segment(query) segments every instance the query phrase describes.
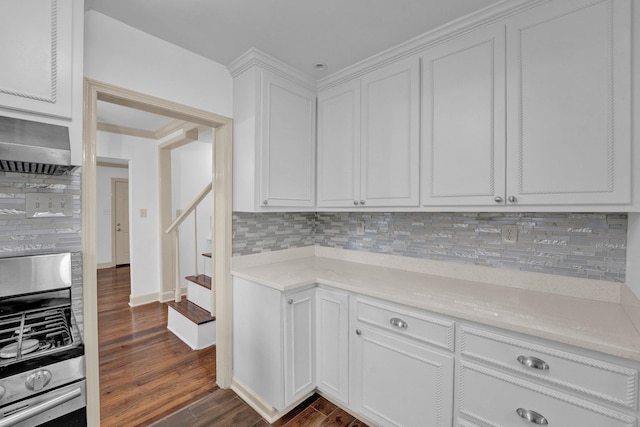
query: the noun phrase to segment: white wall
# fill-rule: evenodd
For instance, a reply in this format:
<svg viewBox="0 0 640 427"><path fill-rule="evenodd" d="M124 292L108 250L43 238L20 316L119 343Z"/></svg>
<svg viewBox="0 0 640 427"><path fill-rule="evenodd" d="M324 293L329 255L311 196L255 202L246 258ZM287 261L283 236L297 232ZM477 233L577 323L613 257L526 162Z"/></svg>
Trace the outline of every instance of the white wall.
<svg viewBox="0 0 640 427"><path fill-rule="evenodd" d="M200 137L200 141L210 141L208 142L194 142L173 151L172 156L172 204L174 215L177 209L185 209L212 179L212 132L210 131ZM188 217L180 228L180 278L195 274L195 262L198 262L198 273L211 276L210 259L200 256L205 252L211 252L211 243L208 239L211 234L212 198L211 194L198 206L197 213L198 225L197 254L194 250L194 218L193 214ZM183 279L183 284L185 287L187 282Z"/></svg>
<svg viewBox="0 0 640 427"><path fill-rule="evenodd" d="M89 11L85 15L84 75L90 78L201 109L228 117L232 116L232 79L225 66L163 41L97 12Z"/></svg>
<svg viewBox="0 0 640 427"><path fill-rule="evenodd" d="M159 266L159 221L158 210L159 206L158 195L158 154L157 141L148 139L103 132L98 132L97 139L97 157L102 158L121 159L129 161L129 201L130 225L131 297L156 294L160 291ZM142 208L147 209L147 218L141 218L139 213Z"/></svg>
<svg viewBox="0 0 640 427"><path fill-rule="evenodd" d="M97 205L97 219L97 265L104 264L114 265L115 261L112 258L112 178L123 178L128 179L130 171L126 168L97 166L97 183L96 187Z"/></svg>
<svg viewBox="0 0 640 427"><path fill-rule="evenodd" d="M84 75L89 78L229 117L232 115L232 79L225 66L163 41L97 12L91 10L85 14L84 55ZM132 296L145 295L159 292L159 243L157 181L157 147L155 141L99 132L98 138L98 157L130 158L130 194L131 228ZM153 147L144 156L144 161L136 160L143 148L152 143ZM202 188L199 184L192 190L186 178L180 188L189 187L196 195ZM148 209L148 217L140 220L138 212L143 207ZM192 193L185 194L185 198L190 199Z"/></svg>

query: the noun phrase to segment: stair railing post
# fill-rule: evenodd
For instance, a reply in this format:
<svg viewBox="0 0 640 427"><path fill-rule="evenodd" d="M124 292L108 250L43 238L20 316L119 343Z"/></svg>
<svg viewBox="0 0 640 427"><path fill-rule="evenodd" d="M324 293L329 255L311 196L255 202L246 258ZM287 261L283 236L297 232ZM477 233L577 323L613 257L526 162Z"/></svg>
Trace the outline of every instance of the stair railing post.
<svg viewBox="0 0 640 427"><path fill-rule="evenodd" d="M198 234L197 208L197 207L193 210L194 216L194 251L195 273L196 277L199 276L198 267Z"/></svg>
<svg viewBox="0 0 640 427"><path fill-rule="evenodd" d="M177 227L174 232L175 238L175 254L176 252L175 261L175 292L174 299L176 303L182 302L181 301L180 278L180 262L179 239L179 234Z"/></svg>

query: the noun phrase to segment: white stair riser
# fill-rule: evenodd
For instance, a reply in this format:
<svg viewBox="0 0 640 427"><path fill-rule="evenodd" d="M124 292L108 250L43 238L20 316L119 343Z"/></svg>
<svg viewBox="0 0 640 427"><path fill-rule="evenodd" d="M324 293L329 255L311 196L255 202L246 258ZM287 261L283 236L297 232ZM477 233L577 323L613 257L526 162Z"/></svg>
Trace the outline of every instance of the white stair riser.
<svg viewBox="0 0 640 427"><path fill-rule="evenodd" d="M198 350L208 347L216 343L216 323L215 321L197 325L172 308L168 306L168 323L167 327L170 331L193 349Z"/></svg>
<svg viewBox="0 0 640 427"><path fill-rule="evenodd" d="M187 292L187 299L193 303L204 309L208 311L210 310L211 290L204 287L191 282L189 282Z"/></svg>

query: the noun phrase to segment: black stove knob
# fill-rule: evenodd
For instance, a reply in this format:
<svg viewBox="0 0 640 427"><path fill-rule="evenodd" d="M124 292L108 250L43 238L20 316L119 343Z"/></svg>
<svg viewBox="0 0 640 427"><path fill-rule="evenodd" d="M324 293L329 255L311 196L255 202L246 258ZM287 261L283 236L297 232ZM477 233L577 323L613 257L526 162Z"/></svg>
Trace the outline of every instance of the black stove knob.
<svg viewBox="0 0 640 427"><path fill-rule="evenodd" d="M39 370L31 374L26 378L25 385L29 390L36 391L42 390L50 381L52 377L51 372L45 369L43 370Z"/></svg>

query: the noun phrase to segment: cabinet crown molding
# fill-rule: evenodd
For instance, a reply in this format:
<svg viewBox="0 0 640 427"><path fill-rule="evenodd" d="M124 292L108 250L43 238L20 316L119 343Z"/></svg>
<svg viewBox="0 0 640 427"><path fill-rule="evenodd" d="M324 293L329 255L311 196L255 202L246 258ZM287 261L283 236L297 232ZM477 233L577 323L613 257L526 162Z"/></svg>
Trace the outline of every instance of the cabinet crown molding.
<svg viewBox="0 0 640 427"><path fill-rule="evenodd" d="M317 88L316 80L313 78L281 61L274 58L255 48L251 48L245 53L233 61L227 68L233 78L235 78L252 67L257 66L261 67L297 84L315 92Z"/></svg>
<svg viewBox="0 0 640 427"><path fill-rule="evenodd" d="M365 74L410 56L417 54L434 45L456 37L479 28L489 25L552 0L503 0L495 4L486 7L467 15L444 24L438 27L365 59L328 76L318 80L317 85L319 92L341 84L349 80L360 77Z"/></svg>

